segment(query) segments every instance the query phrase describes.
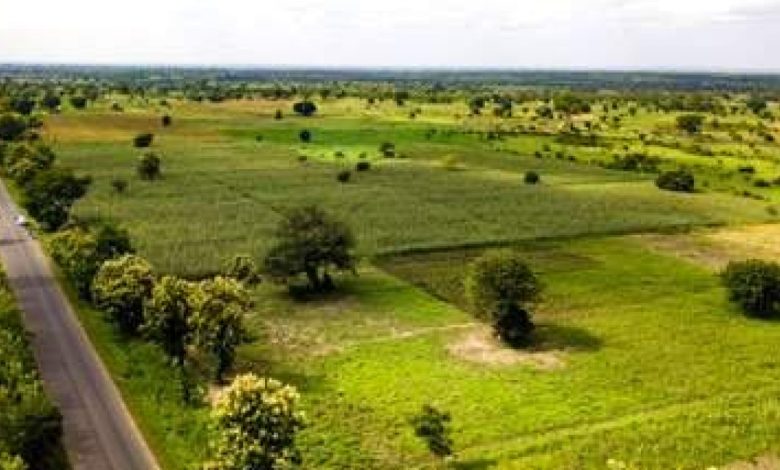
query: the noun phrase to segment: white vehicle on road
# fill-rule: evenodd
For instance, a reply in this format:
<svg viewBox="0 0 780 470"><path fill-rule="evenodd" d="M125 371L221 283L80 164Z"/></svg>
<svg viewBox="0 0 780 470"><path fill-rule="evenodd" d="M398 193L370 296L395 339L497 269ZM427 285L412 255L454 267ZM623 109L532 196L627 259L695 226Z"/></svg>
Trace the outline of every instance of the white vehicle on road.
<svg viewBox="0 0 780 470"><path fill-rule="evenodd" d="M28 224L28 222L25 216L21 214L19 214L14 218L14 223L18 226L22 227L26 227Z"/></svg>

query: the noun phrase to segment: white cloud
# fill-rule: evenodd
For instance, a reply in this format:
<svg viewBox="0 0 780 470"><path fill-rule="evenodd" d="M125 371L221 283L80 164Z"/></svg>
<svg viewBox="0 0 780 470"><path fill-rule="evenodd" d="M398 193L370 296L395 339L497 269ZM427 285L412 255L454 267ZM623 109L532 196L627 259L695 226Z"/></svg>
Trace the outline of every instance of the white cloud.
<svg viewBox="0 0 780 470"><path fill-rule="evenodd" d="M780 57L768 53L769 44L779 43L780 0L547 0L543 1L501 0L396 0L388 3L363 0L289 0L268 2L232 0L138 0L117 5L99 0L29 0L25 2L0 0L0 61L58 61L63 62L348 65L449 65L550 67L656 67L780 69Z"/></svg>

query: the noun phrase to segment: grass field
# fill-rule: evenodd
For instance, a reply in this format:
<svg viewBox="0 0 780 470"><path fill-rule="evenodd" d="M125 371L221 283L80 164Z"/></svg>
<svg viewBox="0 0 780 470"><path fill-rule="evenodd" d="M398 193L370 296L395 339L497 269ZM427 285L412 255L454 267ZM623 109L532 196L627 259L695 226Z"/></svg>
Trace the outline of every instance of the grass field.
<svg viewBox="0 0 780 470"><path fill-rule="evenodd" d="M216 271L222 260L240 252L262 257L281 208L315 201L353 226L363 258L358 277L345 277L342 292L330 298L296 304L278 287L263 283L253 294L256 306L247 321L253 340L239 349L238 368L281 378L300 387L310 424L299 439L307 468L429 468L437 466L411 432L407 419L425 403L433 402L452 413L458 468L602 469L612 457L641 469L701 469L780 450L779 323L744 319L729 302L709 263L673 251L684 242L692 251L706 251L708 235L666 234L695 227L776 222L777 187L754 189L749 179L717 176L723 167L753 162L760 177L771 178L777 171L778 148L761 144L765 159L731 154L713 158L657 145L669 160L664 167L692 161L713 184L694 195L658 191L648 174L607 170L587 161L607 161L615 149L565 147L564 154L577 153L575 161L553 156L559 149L552 136L520 135L493 142L458 130L491 125L492 118L454 118L467 111L463 105L425 105L416 120L389 103L367 109L355 99L323 103L319 117L272 119L276 108L290 109L287 102L245 101L216 104L174 104L174 125L164 130L158 123L162 110L125 102L125 113L112 113L98 106L89 111L48 116L45 129L63 163L94 176L94 187L77 208L78 215L111 217L128 228L141 252L161 271L195 276ZM181 406L175 378L153 346L120 339L96 312L82 304L80 315L166 469L188 469L206 453L206 408ZM532 351L516 352L498 346L468 312L461 295L466 263L491 245L508 245L522 253L547 287L536 314L538 342ZM157 133L153 150L162 154L164 178L148 184L134 176L133 135L148 129ZM635 145L638 131L668 132L674 117L638 114L606 137ZM363 152L373 169L354 173L349 184L336 183L336 172L354 166ZM748 252L771 255L771 242L757 234ZM385 141L396 143L399 158L381 158L377 148ZM116 176L131 182L126 194L115 194L109 183ZM541 185L523 185L523 174L532 169L543 175ZM314 141L302 145L297 132L310 128ZM533 154L546 144L552 147L541 159ZM748 188L751 198L733 195ZM514 124L530 122L520 115Z"/></svg>

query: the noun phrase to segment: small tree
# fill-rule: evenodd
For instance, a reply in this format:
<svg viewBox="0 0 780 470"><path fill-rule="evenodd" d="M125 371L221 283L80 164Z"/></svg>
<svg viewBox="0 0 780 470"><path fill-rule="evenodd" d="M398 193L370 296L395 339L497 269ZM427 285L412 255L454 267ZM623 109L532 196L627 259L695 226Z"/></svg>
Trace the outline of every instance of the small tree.
<svg viewBox="0 0 780 470"><path fill-rule="evenodd" d="M235 349L244 339L243 317L251 305L248 293L240 282L229 278L218 277L198 283L192 294L192 319L197 344L213 355L216 361L215 378L217 382L221 382L225 372L231 367L235 357Z"/></svg>
<svg viewBox="0 0 780 470"><path fill-rule="evenodd" d="M392 158L396 156L396 147L394 143L389 142L385 142L380 145L379 150L382 155L387 158Z"/></svg>
<svg viewBox="0 0 780 470"><path fill-rule="evenodd" d="M186 357L186 348L192 337L192 331L190 320L192 309L192 298L194 287L191 283L172 276L163 276L154 286L151 292L150 299L145 303L142 331L146 336L157 342L176 365L182 367L184 366Z"/></svg>
<svg viewBox="0 0 780 470"><path fill-rule="evenodd" d="M235 378L216 402L212 414L216 436L213 446L214 459L205 465L206 470L232 470L259 469L268 470L290 468L300 463L300 456L295 444L296 435L305 426L305 416L298 410L299 394L295 388L272 379L260 378L252 374L245 374Z"/></svg>
<svg viewBox="0 0 780 470"><path fill-rule="evenodd" d="M290 281L303 274L307 277L310 290L320 292L334 288L329 273L329 269L346 270L354 270L354 258L351 251L354 246L354 239L352 233L346 225L334 219L317 206L305 206L285 212L276 231L276 242L269 251L264 261L264 269L273 280L290 285Z"/></svg>
<svg viewBox="0 0 780 470"><path fill-rule="evenodd" d="M305 117L309 117L315 114L317 110L316 106L313 102L306 100L294 103L293 107L293 111L298 114Z"/></svg>
<svg viewBox="0 0 780 470"><path fill-rule="evenodd" d="M85 108L86 108L87 104L87 98L86 98L82 96L72 96L68 99L71 105L74 109L81 110Z"/></svg>
<svg viewBox="0 0 780 470"><path fill-rule="evenodd" d="M761 260L746 260L748 261L730 262L721 275L723 282L728 289L730 300L739 304L746 314L762 318L780 317L780 264Z"/></svg>
<svg viewBox="0 0 780 470"><path fill-rule="evenodd" d="M261 278L259 273L259 269L253 258L247 255L236 255L224 263L222 272L225 277L233 278L238 280L249 286L253 286L261 282Z"/></svg>
<svg viewBox="0 0 780 470"><path fill-rule="evenodd" d="M660 174L656 179L655 183L658 188L670 191L683 192L693 192L695 189L695 176L689 171L681 169L682 170L667 171Z"/></svg>
<svg viewBox="0 0 780 470"><path fill-rule="evenodd" d="M348 170L341 170L337 175L337 181L341 183L347 183L350 181L351 177L351 172Z"/></svg>
<svg viewBox="0 0 780 470"><path fill-rule="evenodd" d="M0 115L0 141L12 141L16 140L22 136L27 128L27 122L21 117L14 114L7 113Z"/></svg>
<svg viewBox="0 0 780 470"><path fill-rule="evenodd" d="M424 405L421 412L410 420L412 426L417 437L424 441L431 453L436 457L442 459L452 455L453 451L453 442L450 436L450 427L451 417L449 413L441 411L430 405Z"/></svg>
<svg viewBox="0 0 780 470"><path fill-rule="evenodd" d="M152 143L154 136L152 133L142 133L135 136L133 140L133 143L136 148L144 148L149 147Z"/></svg>
<svg viewBox="0 0 780 470"><path fill-rule="evenodd" d="M694 134L699 133L704 123L704 116L697 114L684 114L677 117L676 122L678 128L690 134Z"/></svg>
<svg viewBox="0 0 780 470"><path fill-rule="evenodd" d="M312 137L312 133L309 130L305 129L299 132L299 137L300 141L304 143L308 143L311 142Z"/></svg>
<svg viewBox="0 0 780 470"><path fill-rule="evenodd" d="M274 119L277 120L282 120L283 118L283 114L281 110L276 110L274 115Z"/></svg>
<svg viewBox="0 0 780 470"><path fill-rule="evenodd" d="M171 125L172 123L172 117L169 115L167 114L162 116L161 121L163 127L167 127Z"/></svg>
<svg viewBox="0 0 780 470"><path fill-rule="evenodd" d="M539 183L540 181L540 174L534 171L527 171L524 176L524 180L525 184L534 185Z"/></svg>
<svg viewBox="0 0 780 470"><path fill-rule="evenodd" d="M538 298L541 292L541 285L536 276L517 253L505 250L489 251L474 261L469 267L465 283L466 297L478 317L490 321L497 336L512 346L520 346L528 343L533 329L529 308Z"/></svg>
<svg viewBox="0 0 780 470"><path fill-rule="evenodd" d="M91 182L91 177L77 177L70 169L53 168L43 171L39 171L23 189L22 204L32 217L39 221L44 229L50 231L58 230L68 220L71 208L75 201L84 196Z"/></svg>
<svg viewBox="0 0 780 470"><path fill-rule="evenodd" d="M151 266L146 260L134 255L125 255L118 259L106 261L102 264L95 277L92 286L92 294L95 305L117 324L121 332L128 335L136 335L143 321L144 303L150 298L154 282L154 277Z"/></svg>
<svg viewBox="0 0 780 470"><path fill-rule="evenodd" d="M123 194L126 190L128 186L127 180L120 178L113 178L111 181L111 185L114 190L117 194Z"/></svg>
<svg viewBox="0 0 780 470"><path fill-rule="evenodd" d="M159 178L161 174L161 159L155 152L147 152L139 158L137 166L137 172L140 178L144 180L151 181Z"/></svg>

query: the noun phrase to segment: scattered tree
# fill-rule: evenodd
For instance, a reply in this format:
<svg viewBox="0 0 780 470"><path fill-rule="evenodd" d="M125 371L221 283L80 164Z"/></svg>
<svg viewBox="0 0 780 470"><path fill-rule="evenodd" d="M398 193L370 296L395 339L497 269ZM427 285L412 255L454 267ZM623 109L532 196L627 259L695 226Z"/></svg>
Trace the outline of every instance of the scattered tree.
<svg viewBox="0 0 780 470"><path fill-rule="evenodd" d="M13 141L19 139L24 133L27 128L27 122L21 117L14 114L7 113L0 115L0 141Z"/></svg>
<svg viewBox="0 0 780 470"><path fill-rule="evenodd" d="M81 110L86 108L87 104L87 100L85 97L81 96L72 96L68 99L71 105L74 109Z"/></svg>
<svg viewBox="0 0 780 470"><path fill-rule="evenodd" d="M185 363L187 346L192 338L192 330L190 320L192 309L192 298L194 287L191 283L172 276L163 276L154 286L144 309L144 318L142 329L143 334L158 343L176 366L183 367Z"/></svg>
<svg viewBox="0 0 780 470"><path fill-rule="evenodd" d="M162 116L161 121L163 127L167 127L171 125L172 123L172 117L169 115L167 114Z"/></svg>
<svg viewBox="0 0 780 470"><path fill-rule="evenodd" d="M677 117L676 122L679 129L684 131L690 134L695 134L700 132L702 127L704 123L704 116L697 114L684 114Z"/></svg>
<svg viewBox="0 0 780 470"><path fill-rule="evenodd" d="M161 174L161 159L155 152L147 152L139 158L137 166L137 173L142 180L152 181L159 178Z"/></svg>
<svg viewBox="0 0 780 470"><path fill-rule="evenodd" d="M441 411L430 405L424 405L421 412L411 419L411 424L417 437L424 441L426 445L432 454L439 459L443 459L453 454L453 442L450 436L450 427L451 417L449 413Z"/></svg>
<svg viewBox="0 0 780 470"><path fill-rule="evenodd" d="M315 114L317 110L316 106L313 102L306 100L294 103L293 107L293 111L298 114L305 117L309 117Z"/></svg>
<svg viewBox="0 0 780 470"><path fill-rule="evenodd" d="M534 185L539 183L540 181L540 174L534 171L527 171L524 176L524 182L527 184Z"/></svg>
<svg viewBox="0 0 780 470"><path fill-rule="evenodd" d="M541 285L537 277L518 254L507 250L497 250L488 252L475 260L469 267L465 283L466 296L475 314L480 318L490 321L497 336L512 346L521 346L528 343L533 329L529 308L538 298L541 292Z"/></svg>
<svg viewBox="0 0 780 470"><path fill-rule="evenodd" d="M658 188L670 191L683 192L693 192L695 189L695 179L692 172L682 169L681 170L667 171L660 174L656 179L655 183Z"/></svg>
<svg viewBox="0 0 780 470"><path fill-rule="evenodd" d="M95 305L117 324L121 332L127 335L136 335L144 319L144 303L150 298L154 284L154 277L151 266L146 260L134 255L125 255L120 258L104 262L98 271L92 284L92 297Z"/></svg>
<svg viewBox="0 0 780 470"><path fill-rule="evenodd" d="M780 316L780 264L770 261L754 260L731 262L722 273L721 277L729 292L730 299L739 304L746 314L762 318L774 318Z"/></svg>
<svg viewBox="0 0 780 470"><path fill-rule="evenodd" d="M117 194L123 194L126 190L128 186L127 180L120 178L113 178L111 181L111 185L114 190Z"/></svg>
<svg viewBox="0 0 780 470"><path fill-rule="evenodd" d="M134 147L139 148L145 148L149 147L152 143L154 136L152 133L142 133L135 136L133 140Z"/></svg>
<svg viewBox="0 0 780 470"><path fill-rule="evenodd" d="M343 223L334 219L317 206L305 206L285 212L276 231L276 243L269 251L264 261L264 268L272 280L288 284L302 274L306 276L310 291L317 292L332 290L333 284L329 272L330 267L339 270L354 270L354 258L351 251L354 246L354 240L351 230Z"/></svg>
<svg viewBox="0 0 780 470"><path fill-rule="evenodd" d="M341 183L348 183L351 177L351 172L348 170L341 170L337 175L337 180Z"/></svg>
<svg viewBox="0 0 780 470"><path fill-rule="evenodd" d="M312 137L312 133L309 130L305 129L299 132L299 137L300 141L304 143L308 143L311 142Z"/></svg>
<svg viewBox="0 0 780 470"><path fill-rule="evenodd" d="M253 286L261 282L261 278L259 269L253 258L247 255L237 255L225 262L222 272L225 277L233 278L238 280L249 286Z"/></svg>

